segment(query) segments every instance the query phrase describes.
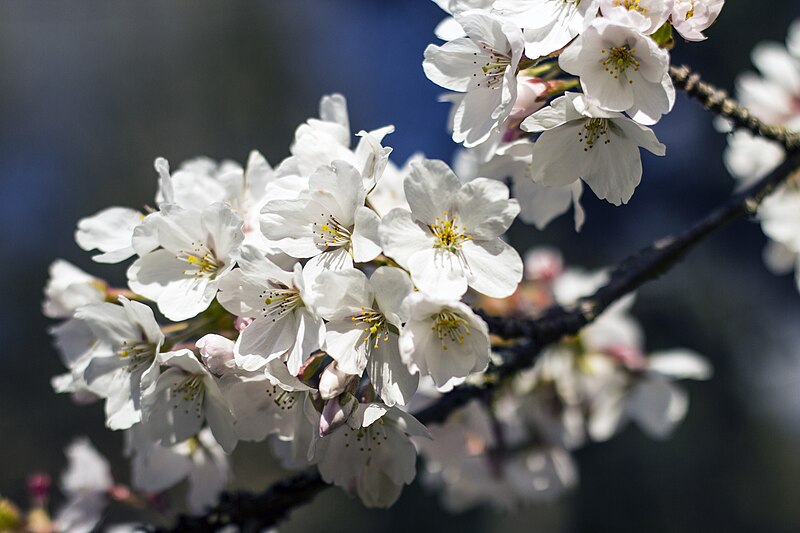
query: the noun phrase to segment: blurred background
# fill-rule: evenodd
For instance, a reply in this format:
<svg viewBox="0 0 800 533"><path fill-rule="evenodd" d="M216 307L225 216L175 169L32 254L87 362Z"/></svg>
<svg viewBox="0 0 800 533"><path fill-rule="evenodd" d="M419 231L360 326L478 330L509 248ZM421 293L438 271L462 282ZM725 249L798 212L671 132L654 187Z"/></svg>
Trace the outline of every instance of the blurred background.
<svg viewBox="0 0 800 533"><path fill-rule="evenodd" d="M0 4L0 314L0 494L25 501L25 476L37 470L57 475L65 465L63 449L75 436L86 435L112 461L117 479L128 480L127 464L121 458L122 435L104 430L101 405L80 407L51 391L49 379L63 370L46 332L51 325L39 308L50 262L59 256L120 285L125 267L94 264L72 241L76 221L109 205L140 206L152 202L157 182L152 160L163 155L174 164L197 155L244 161L252 147L261 150L273 164L287 155L295 126L315 114L319 96L336 90L347 96L354 131L392 124L398 128L387 140L398 164L416 151L449 161L455 148L445 129L447 106L436 102L440 89L426 79L421 68L422 53L443 13L429 0L376 0L76 1L10 0ZM640 291L635 311L644 324L650 351L684 345L708 356L716 370L712 382L687 384L692 399L688 417L668 442L653 442L632 426L613 440L578 451L581 486L565 499L504 515L485 508L454 516L441 509L436 495L415 483L390 511L367 511L339 490L329 490L293 514L280 531L457 531L800 531L800 297L790 276L776 277L767 272L760 259L765 240L756 224L741 220L713 237L672 272ZM574 234L570 215L559 219L543 232L521 225L511 235L520 250L542 243L562 248L568 263L594 269L609 265L658 237L687 226L728 195L734 185L721 163L725 141L699 106L680 96L675 109L655 129L668 148L667 158L646 157L643 181L628 207L616 208L585 194L588 221L582 233ZM732 89L736 74L750 68L749 50L762 40L783 41L789 23L800 14L796 0L729 1L707 42L676 47L673 62L690 64L711 82ZM259 489L282 476L264 446L243 446L234 459L239 487Z"/></svg>

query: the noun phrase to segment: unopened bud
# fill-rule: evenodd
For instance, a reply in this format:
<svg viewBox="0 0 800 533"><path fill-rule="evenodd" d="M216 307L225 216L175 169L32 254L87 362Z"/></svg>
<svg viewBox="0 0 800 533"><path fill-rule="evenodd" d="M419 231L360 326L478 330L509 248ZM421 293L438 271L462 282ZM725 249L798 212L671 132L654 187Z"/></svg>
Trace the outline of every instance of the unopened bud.
<svg viewBox="0 0 800 533"><path fill-rule="evenodd" d="M359 404L358 400L352 395L348 393L345 393L340 396L326 402L321 415L319 427L319 433L321 437L326 436L345 423L357 408Z"/></svg>
<svg viewBox="0 0 800 533"><path fill-rule="evenodd" d="M6 499L0 499L0 531L14 530L21 526L20 511L14 503Z"/></svg>
<svg viewBox="0 0 800 533"><path fill-rule="evenodd" d="M522 120L544 107L547 99L548 89L548 85L541 78L535 77L517 76L517 97L512 108L510 116L510 120Z"/></svg>
<svg viewBox="0 0 800 533"><path fill-rule="evenodd" d="M240 332L245 329L248 325L254 321L254 319L249 317L236 317L234 321L234 326L237 331Z"/></svg>
<svg viewBox="0 0 800 533"><path fill-rule="evenodd" d="M223 374L235 366L233 350L234 350L234 341L221 336L213 334L207 334L201 338L196 342L196 346L200 351L200 355L203 363L212 373L219 376Z"/></svg>
<svg viewBox="0 0 800 533"><path fill-rule="evenodd" d="M325 368L321 375L318 389L322 399L327 400L337 397L345 391L350 383L354 380L356 376L347 374L338 369L335 360Z"/></svg>
<svg viewBox="0 0 800 533"><path fill-rule="evenodd" d="M551 248L542 247L532 249L525 254L524 264L525 278L532 281L548 283L552 282L563 273L563 260L560 253L556 250Z"/></svg>
<svg viewBox="0 0 800 533"><path fill-rule="evenodd" d="M46 503L52 483L51 479L48 475L41 473L37 473L28 477L27 481L27 485L29 496L35 507L36 506L42 506Z"/></svg>
<svg viewBox="0 0 800 533"><path fill-rule="evenodd" d="M605 350L607 354L631 370L639 370L644 368L646 361L643 353L636 346L619 344L610 347Z"/></svg>

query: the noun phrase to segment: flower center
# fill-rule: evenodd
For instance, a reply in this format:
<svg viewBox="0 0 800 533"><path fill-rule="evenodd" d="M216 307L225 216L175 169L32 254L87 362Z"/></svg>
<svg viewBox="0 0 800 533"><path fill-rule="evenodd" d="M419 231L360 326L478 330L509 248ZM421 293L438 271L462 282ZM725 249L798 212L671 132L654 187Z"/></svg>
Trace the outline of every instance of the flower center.
<svg viewBox="0 0 800 533"><path fill-rule="evenodd" d="M579 142L586 145L583 150L586 152L590 151L601 138L603 138L603 145L610 144L609 127L609 119L595 118L585 121L583 128L578 131Z"/></svg>
<svg viewBox="0 0 800 533"><path fill-rule="evenodd" d="M626 44L620 47L616 47L608 49L602 49L601 53L607 56L605 59L601 60L601 64L604 66L604 70L616 79L625 74L630 67L635 71L639 70L641 63L635 58L636 50ZM632 84L632 80L627 81Z"/></svg>
<svg viewBox="0 0 800 533"><path fill-rule="evenodd" d="M648 10L640 5L641 0L615 0L613 5L618 6L624 7L627 11L636 11L642 14L646 14Z"/></svg>
<svg viewBox="0 0 800 533"><path fill-rule="evenodd" d="M205 391L202 376L196 375L191 375L182 381L174 382L170 388L171 396L174 402L173 409L179 409L182 401L184 405L185 414L189 414L189 408L184 404L194 404L194 410L197 417L201 417L201 405L203 396Z"/></svg>
<svg viewBox="0 0 800 533"><path fill-rule="evenodd" d="M297 395L284 390L274 385L267 388L266 391L267 395L271 398L277 407L281 410L289 410L293 408L297 399Z"/></svg>
<svg viewBox="0 0 800 533"><path fill-rule="evenodd" d="M259 295L263 300L265 305L262 309L262 314L264 318L272 317L272 321L274 322L299 307L304 305L299 292L296 288L288 288L284 286L265 290Z"/></svg>
<svg viewBox="0 0 800 533"><path fill-rule="evenodd" d="M366 428L362 427L354 430L346 426L344 437L349 440L345 444L345 448L349 448L351 443L358 448L359 452L373 452L373 446L381 446L383 442L387 441L389 436L385 428L385 421L381 418Z"/></svg>
<svg viewBox="0 0 800 533"><path fill-rule="evenodd" d="M221 266L211 251L205 244L192 242L193 249L190 251L181 250L176 256L176 258L187 263L190 267L183 271L185 275L197 278L213 278L219 270Z"/></svg>
<svg viewBox="0 0 800 533"><path fill-rule="evenodd" d="M483 74L485 86L491 89L496 89L502 86L506 69L511 65L511 57L510 52L501 52L494 49L486 42L481 42L480 45L484 52L483 57L487 60L480 68ZM476 57L473 63L478 66L478 53L473 53ZM478 72L472 75L478 77ZM476 86L481 87L480 81Z"/></svg>
<svg viewBox="0 0 800 533"><path fill-rule="evenodd" d="M441 343L442 350L448 350L448 342L454 344L463 345L466 336L470 334L468 322L465 319L449 310L445 310L434 316L434 322L431 328L437 335Z"/></svg>
<svg viewBox="0 0 800 533"><path fill-rule="evenodd" d="M467 229L466 226L458 226L454 217L449 214L446 210L441 217L436 217L435 223L430 227L435 237L434 247L451 253L455 253L460 249L463 242L472 239L471 235L465 233Z"/></svg>
<svg viewBox="0 0 800 533"><path fill-rule="evenodd" d="M155 356L156 348L155 344L139 341L123 341L116 353L119 357L127 362L129 371L135 370L143 365L151 362Z"/></svg>
<svg viewBox="0 0 800 533"><path fill-rule="evenodd" d="M351 231L346 227L332 214L326 215L321 213L322 221L313 223L313 229L314 235L320 244L329 247L340 247L349 245L351 238Z"/></svg>
<svg viewBox="0 0 800 533"><path fill-rule="evenodd" d="M389 329L383 314L378 311L361 306L361 314L351 317L351 321L358 327L358 325L363 325L364 338L362 340L369 350L370 347L377 349L381 341L388 342L389 338Z"/></svg>

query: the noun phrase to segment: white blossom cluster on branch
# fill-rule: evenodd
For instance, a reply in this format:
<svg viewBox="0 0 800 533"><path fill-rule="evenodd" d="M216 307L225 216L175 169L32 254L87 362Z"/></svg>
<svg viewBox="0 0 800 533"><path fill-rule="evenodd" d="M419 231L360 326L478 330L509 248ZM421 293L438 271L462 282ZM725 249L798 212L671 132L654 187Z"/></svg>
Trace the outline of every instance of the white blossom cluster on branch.
<svg viewBox="0 0 800 533"><path fill-rule="evenodd" d="M642 176L641 148L660 156L666 151L650 128L672 109L676 96L669 70L673 30L685 41L699 41L720 12L723 0L436 0L449 16L435 30L444 43L427 47L422 68L430 79L450 91L452 139L463 146L452 166L417 154L401 167L390 159L392 125L353 134L344 97L335 93L321 98L318 116L297 127L288 157L273 167L255 150L244 164L200 158L171 166L163 157L154 161L158 187L151 208L110 207L79 221L74 239L98 263L127 263L127 287L117 287L60 259L52 264L42 312L59 322L51 331L67 372L52 379L53 388L83 403L103 401L107 428L125 432L125 453L132 465L130 492L145 501L187 479L187 509L202 514L231 483L229 456L240 441L264 442L285 468L317 468L323 480L357 496L368 507L390 507L415 477L419 452L426 483L442 492L446 506L457 511L484 502L504 509L558 496L578 483L572 452L591 442L606 441L632 421L653 438L666 438L687 413L688 396L675 381L709 379L712 370L704 358L686 349L647 353L641 328L631 314L632 296L617 302L581 331L545 348L533 367L501 379L486 370L502 366L504 351L526 349L525 340L501 338L480 315L537 319L553 306L568 308L607 282L607 274L565 267L559 252L540 248L522 258L505 235L516 218L541 228L574 204L576 228L585 222L580 200L585 182L598 197L618 206L629 201ZM772 46L756 51L756 62L768 79L742 78L743 99L764 119L792 127L800 90L800 47L795 30L787 51ZM766 233L797 258L800 254L793 182L763 204L760 215ZM413 415L459 386L486 390L443 422L426 427ZM745 178L762 177L783 155L774 146L758 155L773 158L755 165L741 153L753 139L733 135L728 164ZM84 528L55 526L57 531L90 531L116 485L108 478L83 510L74 503Z"/></svg>
<svg viewBox="0 0 800 533"><path fill-rule="evenodd" d="M756 46L752 52L752 60L761 75L751 72L740 75L736 83L738 99L758 118L768 123L785 127L789 131L800 131L800 21L791 25L786 43L765 42ZM800 183L796 177L792 177L773 194L766 198L759 208L757 216L763 231L770 241L764 251L764 259L768 267L776 273L787 273L794 270L797 284L800 290ZM737 131L730 134L725 155L725 163L729 171L744 186L767 175L785 160L785 149L776 142L758 137L747 131ZM728 124L720 120L719 127L727 132Z"/></svg>

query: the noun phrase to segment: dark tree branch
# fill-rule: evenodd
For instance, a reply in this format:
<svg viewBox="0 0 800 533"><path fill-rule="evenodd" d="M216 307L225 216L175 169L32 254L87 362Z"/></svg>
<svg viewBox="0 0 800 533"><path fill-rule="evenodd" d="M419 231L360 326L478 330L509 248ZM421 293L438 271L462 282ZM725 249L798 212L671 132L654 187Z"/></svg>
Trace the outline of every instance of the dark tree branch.
<svg viewBox="0 0 800 533"><path fill-rule="evenodd" d="M794 151L800 148L800 133L791 131L782 126L765 124L751 113L748 109L729 97L726 92L702 81L700 75L694 73L686 66L671 66L669 72L676 87L684 91L689 96L698 100L709 110L733 122L736 128L748 130L758 136L775 141L781 144L789 151Z"/></svg>
<svg viewBox="0 0 800 533"><path fill-rule="evenodd" d="M489 367L484 385L461 385L414 415L424 424L443 422L453 412L473 399L485 397L507 378L532 365L543 348L568 335L576 334L616 301L667 271L708 235L739 217L753 215L764 198L795 174L800 166L800 136L782 128L765 125L721 91L703 82L686 67L671 67L670 73L677 87L699 100L708 109L733 121L736 127L748 129L757 135L779 142L789 151L785 162L771 174L731 197L684 232L661 239L624 260L611 271L608 282L592 295L581 299L574 306L553 308L537 319L494 317L482 313L492 334L519 342L502 350L503 364ZM228 524L238 524L244 532L257 531L275 525L294 508L308 502L327 486L316 470L310 470L279 482L260 494L240 492L224 494L219 504L205 515L198 517L182 516L173 531L212 531Z"/></svg>

